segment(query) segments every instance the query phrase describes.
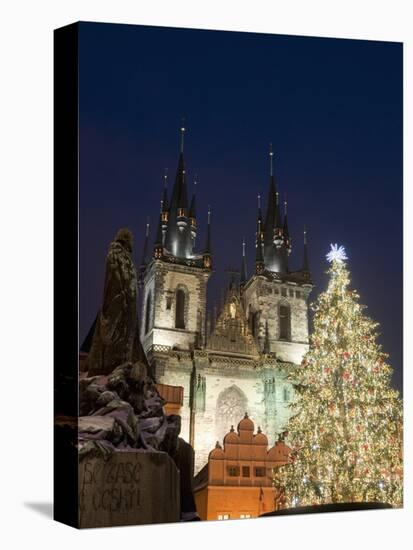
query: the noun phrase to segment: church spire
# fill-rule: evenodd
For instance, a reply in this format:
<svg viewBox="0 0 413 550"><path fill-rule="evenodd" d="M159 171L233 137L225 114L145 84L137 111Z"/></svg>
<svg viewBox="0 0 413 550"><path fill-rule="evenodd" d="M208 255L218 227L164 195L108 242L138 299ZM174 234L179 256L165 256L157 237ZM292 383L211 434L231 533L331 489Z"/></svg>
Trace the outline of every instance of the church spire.
<svg viewBox="0 0 413 550"><path fill-rule="evenodd" d="M208 217L207 230L206 243L203 255L203 259L204 267L207 268L211 269L212 267L212 263L211 240L211 209L209 205L208 207Z"/></svg>
<svg viewBox="0 0 413 550"><path fill-rule="evenodd" d="M189 212L189 220L191 236L192 237L194 243L196 238L197 232L196 209L196 195L197 177L195 176L193 187L193 191Z"/></svg>
<svg viewBox="0 0 413 550"><path fill-rule="evenodd" d="M284 206L284 218L283 231L284 243L286 247L288 255L291 251L291 240L289 234L287 215L287 193L285 193Z"/></svg>
<svg viewBox="0 0 413 550"><path fill-rule="evenodd" d="M302 271L304 271L308 273L310 272L308 255L307 240L307 233L306 228L304 225L303 238L304 242L303 259L303 264Z"/></svg>
<svg viewBox="0 0 413 550"><path fill-rule="evenodd" d="M185 125L185 120L183 117L180 131L181 135L180 148L180 152L183 156L184 146L184 135L186 130Z"/></svg>
<svg viewBox="0 0 413 550"><path fill-rule="evenodd" d="M158 226L156 236L154 247L154 255L155 259L161 259L163 252L163 242L164 238L163 233L163 215L164 213L163 198L160 203L160 210Z"/></svg>
<svg viewBox="0 0 413 550"><path fill-rule="evenodd" d="M190 206L189 213L189 217L192 218L196 218L196 194L197 180L197 176L195 175L193 186L193 192Z"/></svg>
<svg viewBox="0 0 413 550"><path fill-rule="evenodd" d="M168 179L168 168L165 168L164 177L164 181L163 194L162 198L163 210L161 211L167 211L168 209L168 195L167 191Z"/></svg>
<svg viewBox="0 0 413 550"><path fill-rule="evenodd" d="M263 246L263 227L261 209L261 196L259 195L257 196L258 202L257 227L256 236L256 249L255 270L256 274L261 274L264 269Z"/></svg>
<svg viewBox="0 0 413 550"><path fill-rule="evenodd" d="M186 180L186 175L183 152L184 142L184 133L187 130L183 122L180 128L180 151L177 171L174 185L171 196L168 215L168 219L165 240L165 247L169 253L178 258L187 259L193 255L193 240L191 237L191 232L188 226L188 204Z"/></svg>
<svg viewBox="0 0 413 550"><path fill-rule="evenodd" d="M149 232L150 226L149 222L149 218L147 218L146 228L145 231L145 235L143 251L142 255L141 266L146 266L148 262L148 250Z"/></svg>
<svg viewBox="0 0 413 550"><path fill-rule="evenodd" d="M247 269L246 258L245 247L246 243L245 242L245 238L243 238L242 245L242 258L241 267L240 282L241 286L244 286L247 280Z"/></svg>
<svg viewBox="0 0 413 550"><path fill-rule="evenodd" d="M277 224L276 213L276 201L277 189L275 180L274 176L273 165L273 158L274 154L273 151L272 144L270 144L269 154L270 162L270 179L267 203L266 213L264 225L264 244L266 247L271 245L273 243L274 235L274 231Z"/></svg>

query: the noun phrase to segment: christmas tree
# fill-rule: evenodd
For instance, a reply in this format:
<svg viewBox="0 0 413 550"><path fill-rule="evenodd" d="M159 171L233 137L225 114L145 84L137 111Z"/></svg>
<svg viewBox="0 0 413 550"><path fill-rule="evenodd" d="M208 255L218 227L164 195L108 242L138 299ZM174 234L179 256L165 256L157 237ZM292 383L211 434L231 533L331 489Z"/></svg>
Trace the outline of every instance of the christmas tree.
<svg viewBox="0 0 413 550"><path fill-rule="evenodd" d="M343 247L331 244L331 251L326 258L332 263L328 272L330 279L327 291L321 294L314 305L314 328L310 341L310 348L292 380L296 396L286 434L292 451L289 464L276 470L274 483L286 507L329 503L378 501L402 506L402 404L398 394L390 385L392 370L386 362L386 357L377 341L377 324L363 314L364 306L359 305L357 292L349 289L349 272L346 266L347 257Z"/></svg>

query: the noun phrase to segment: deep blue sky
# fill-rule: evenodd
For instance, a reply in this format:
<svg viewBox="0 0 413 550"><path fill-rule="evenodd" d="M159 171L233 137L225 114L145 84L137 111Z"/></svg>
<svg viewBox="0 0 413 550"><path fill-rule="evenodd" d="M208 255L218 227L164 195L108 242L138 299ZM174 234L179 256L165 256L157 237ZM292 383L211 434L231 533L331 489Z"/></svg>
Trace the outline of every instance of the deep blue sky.
<svg viewBox="0 0 413 550"><path fill-rule="evenodd" d="M153 227L157 223L164 168L169 168L171 186L177 165L180 119L186 117L185 155L188 181L198 174L198 205L199 245L203 245L207 207L211 203L215 271L210 282L211 296L218 297L229 266L239 267L242 237L246 236L249 273L253 268L257 193L266 196L268 181L268 146L272 141L275 153L275 167L281 193L288 192L289 225L293 238L292 269L302 266L302 224L308 225L310 260L315 287L313 299L327 284L325 255L332 241L347 246L353 287L358 290L370 316L381 324L381 341L395 371L394 384L401 390L402 380L402 45L394 43L145 27L124 25L81 23L80 36L80 340L85 336L101 303L106 249L120 226L130 226L135 236L135 260L140 261L147 215Z"/></svg>

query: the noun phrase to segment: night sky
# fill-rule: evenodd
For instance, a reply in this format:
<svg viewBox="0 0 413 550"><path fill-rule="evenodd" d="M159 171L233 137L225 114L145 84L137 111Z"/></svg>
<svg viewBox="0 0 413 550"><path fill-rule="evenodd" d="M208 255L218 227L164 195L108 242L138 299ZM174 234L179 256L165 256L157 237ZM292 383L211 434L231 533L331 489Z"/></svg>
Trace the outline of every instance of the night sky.
<svg viewBox="0 0 413 550"><path fill-rule="evenodd" d="M282 198L287 191L290 232L294 240L289 269L302 267L302 226L307 225L311 268L314 282L313 299L327 286L325 255L331 242L346 246L353 287L359 291L367 314L380 323L380 340L394 370L395 387L402 390L402 45L397 43L330 39L86 23L80 25L80 342L86 334L101 304L107 247L119 227L128 226L135 235L135 261L140 263L147 215L155 237L165 167L169 168L171 190L177 166L181 117L186 118L185 159L190 193L195 174L197 178L198 250L204 246L207 208L211 204L214 271L209 284L212 306L228 279L227 268L240 268L242 237L246 238L249 275L253 272L257 193L267 196L269 173L269 142L273 143L276 174Z"/></svg>

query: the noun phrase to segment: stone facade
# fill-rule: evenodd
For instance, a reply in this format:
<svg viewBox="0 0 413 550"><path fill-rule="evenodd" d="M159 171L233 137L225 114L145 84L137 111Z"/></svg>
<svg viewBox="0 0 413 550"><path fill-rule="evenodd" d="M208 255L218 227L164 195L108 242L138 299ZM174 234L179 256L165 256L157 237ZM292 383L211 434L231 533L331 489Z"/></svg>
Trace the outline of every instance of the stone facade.
<svg viewBox="0 0 413 550"><path fill-rule="evenodd" d="M313 285L306 283L298 283L294 281L277 279L262 275L254 275L245 286L243 293L243 301L247 319L256 337L260 351L264 351L267 345L267 351L276 354L281 361L299 364L308 347L308 297ZM283 306L287 308L289 317L289 334L283 336L280 332L280 309Z"/></svg>
<svg viewBox="0 0 413 550"><path fill-rule="evenodd" d="M195 452L195 472L199 471L207 461L209 452L217 440L222 440L229 426L235 425L245 412L267 433L272 444L284 428L289 416L289 406L294 396L292 387L286 379L290 370L296 368L308 346L307 296L311 287L268 282L264 277L254 277L247 285L241 296L238 288L229 289L223 309L212 332L202 346L202 329L205 325L205 298L195 294L204 290L205 273L196 274L183 272L182 266L168 273L168 266L158 268L160 281L166 281L160 293L158 304L155 300L153 329L143 341L158 383L183 387L182 426L181 436L193 445ZM176 331L172 327L173 309L170 317L161 302L165 302L165 287L174 295L172 280L177 287L185 282L192 290L189 300L193 301L193 312L203 303L201 320L193 313L189 316L188 329ZM291 310L291 341L279 341L278 336L277 304L287 302ZM251 311L254 307L260 314L258 325L259 331L253 336L245 311ZM146 294L153 288L155 266L151 266L148 271ZM294 288L294 295L282 296L282 288ZM270 347L265 345L266 338L270 343Z"/></svg>
<svg viewBox="0 0 413 550"><path fill-rule="evenodd" d="M289 418L289 405L294 398L293 389L287 381L288 373L299 366L308 347L308 296L312 288L308 262L306 235L304 231L303 265L300 271L291 271L288 260L292 246L288 226L286 201L282 215L277 181L273 170L273 154L270 150L270 182L265 216L262 215L260 198L257 213L255 273L248 279L244 243L240 284L230 286L221 313L212 328L207 321L207 283L212 271L211 213L209 208L206 242L202 252L195 252L195 239L198 225L195 193L189 206L183 150L183 126L181 148L175 181L170 198L165 186L156 238L151 259L146 257L147 238L140 273L140 281L142 290L141 339L157 383L183 387L182 436L195 448L195 471L199 470L207 461L209 451L224 435L231 424L235 424L247 411L255 423L266 432L272 444Z"/></svg>
<svg viewBox="0 0 413 550"><path fill-rule="evenodd" d="M146 353L153 345L166 346L170 349L192 349L203 344L205 339L206 286L211 270L164 262L160 260L154 260L145 274L143 289L141 336L141 340ZM184 294L184 328L177 328L175 323L177 302L177 293L180 289Z"/></svg>

